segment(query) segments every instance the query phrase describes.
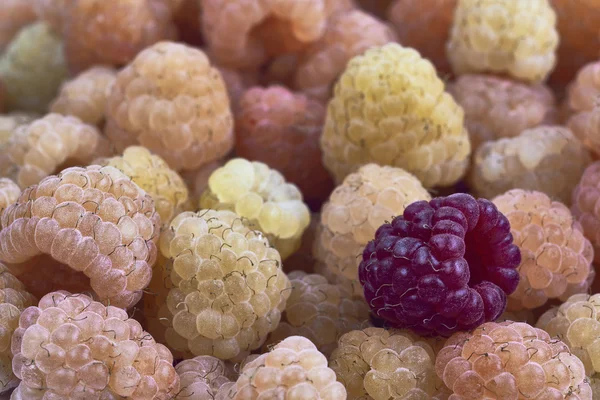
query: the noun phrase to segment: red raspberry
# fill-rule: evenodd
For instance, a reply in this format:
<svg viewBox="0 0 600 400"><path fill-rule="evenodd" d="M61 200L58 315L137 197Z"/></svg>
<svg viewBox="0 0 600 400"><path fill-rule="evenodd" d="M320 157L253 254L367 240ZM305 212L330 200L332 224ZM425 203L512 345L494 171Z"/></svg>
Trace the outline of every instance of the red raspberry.
<svg viewBox="0 0 600 400"><path fill-rule="evenodd" d="M468 194L454 194L447 197L438 197L429 202L423 201L414 202L405 209L404 214L381 226L375 234L375 239L366 246L359 269L359 279L372 312L394 327L412 329L420 334L434 334L447 336L456 331L472 329L485 322L496 320L506 307L506 296L515 290L519 281L518 267L521 260L519 248L513 244L509 221L490 201L483 199L477 200Z"/></svg>

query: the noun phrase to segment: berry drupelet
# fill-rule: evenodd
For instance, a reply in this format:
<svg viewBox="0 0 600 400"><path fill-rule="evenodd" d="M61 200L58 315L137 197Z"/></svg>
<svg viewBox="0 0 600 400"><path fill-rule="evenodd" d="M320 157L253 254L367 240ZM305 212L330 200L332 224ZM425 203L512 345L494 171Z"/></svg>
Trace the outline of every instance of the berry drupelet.
<svg viewBox="0 0 600 400"><path fill-rule="evenodd" d="M408 206L402 215L383 225L376 232L375 239L366 246L359 269L359 279L372 312L392 327L409 328L420 334L448 336L454 332L472 329L483 323L497 319L506 307L506 296L515 290L519 281L518 267L521 257L519 249L513 242L508 219L488 200L475 198L466 194L454 194L447 197L439 197L429 201L417 201Z"/></svg>

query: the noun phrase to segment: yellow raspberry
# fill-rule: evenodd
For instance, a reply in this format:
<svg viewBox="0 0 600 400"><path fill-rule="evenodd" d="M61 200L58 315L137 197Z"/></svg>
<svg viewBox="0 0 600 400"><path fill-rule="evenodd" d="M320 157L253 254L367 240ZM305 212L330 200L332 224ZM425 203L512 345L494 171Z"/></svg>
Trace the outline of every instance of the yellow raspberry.
<svg viewBox="0 0 600 400"><path fill-rule="evenodd" d="M515 189L493 199L495 206L508 218L514 242L521 250L521 263L519 267L520 280L516 291L508 297L507 310L512 311L537 308L545 304L548 299L568 297L570 293L569 286L582 286L579 292L585 292L588 288L587 279L592 269L591 264L594 252L591 243L584 236L581 227L564 204L551 200L545 193Z"/></svg>
<svg viewBox="0 0 600 400"><path fill-rule="evenodd" d="M214 171L208 180L209 187L202 196L200 200L200 208L225 209L233 211L240 216L247 219L266 235L272 245L279 251L282 259L286 259L299 248L303 233L310 223L310 212L303 200L302 194L295 185L287 183L281 173L260 162L251 162L242 158L236 158L229 161L222 167Z"/></svg>
<svg viewBox="0 0 600 400"><path fill-rule="evenodd" d="M189 206L188 190L182 178L166 164L164 160L158 156L153 154L146 148L139 146L127 147L121 156L100 160L99 165L115 167L131 178L136 184L153 198L156 211L159 215L163 227L167 227L173 218Z"/></svg>
<svg viewBox="0 0 600 400"><path fill-rule="evenodd" d="M21 193L21 190L18 185L11 180L7 178L0 178L0 218L7 207L17 201Z"/></svg>
<svg viewBox="0 0 600 400"><path fill-rule="evenodd" d="M5 46L9 43L16 33L23 27L35 21L36 17L35 11L36 1L38 0L3 0L0 4L0 51L4 50Z"/></svg>
<svg viewBox="0 0 600 400"><path fill-rule="evenodd" d="M106 133L119 151L138 143L161 157L175 170L191 170L227 155L233 145L233 122L227 93L222 77L202 51L175 42L161 42L145 49L126 67L119 72L108 100Z"/></svg>
<svg viewBox="0 0 600 400"><path fill-rule="evenodd" d="M48 25L41 23L35 23L24 28L16 35L0 58L0 79L3 83L5 91L5 103L8 110L14 110L44 113L50 103L55 97L62 82L67 77L67 71L63 53L63 45L61 40L53 34Z"/></svg>
<svg viewBox="0 0 600 400"><path fill-rule="evenodd" d="M590 240L594 247L595 251L595 261L600 263L600 161L596 161L587 168L584 172L579 183L573 192L572 203L572 212L574 216L582 226L585 236Z"/></svg>
<svg viewBox="0 0 600 400"><path fill-rule="evenodd" d="M347 333L340 338L337 348L330 358L329 364L336 374L338 379L346 388L349 400L386 400L391 398L404 399L443 400L447 398L447 389L436 375L435 368L436 351L439 346L435 339L425 339L403 330L390 330L372 327Z"/></svg>
<svg viewBox="0 0 600 400"><path fill-rule="evenodd" d="M569 203L572 191L586 167L591 161L590 155L585 147L571 132L568 128L557 126L541 126L523 131L519 136L486 142L479 147L474 155L473 166L469 178L472 190L479 196L489 198L499 195L510 189L515 188L540 191L565 203Z"/></svg>
<svg viewBox="0 0 600 400"><path fill-rule="evenodd" d="M232 381L231 372L223 361L211 356L199 356L194 358L185 360L179 363L175 368L180 378L180 392L175 396L174 400L215 400L215 397L221 388Z"/></svg>
<svg viewBox="0 0 600 400"><path fill-rule="evenodd" d="M514 78L530 82L539 82L545 80L554 67L556 60L555 54L559 39L556 27L556 14L547 0L516 1L512 0L459 0L455 12L449 40L447 44L447 56L456 75L472 72L489 72L503 74L508 74Z"/></svg>
<svg viewBox="0 0 600 400"><path fill-rule="evenodd" d="M591 151L600 156L600 104L598 101L600 94L600 62L594 62L584 66L579 72L569 88L566 102L566 106L571 114L568 120L567 125L573 132L586 146Z"/></svg>
<svg viewBox="0 0 600 400"><path fill-rule="evenodd" d="M399 167L416 175L425 187L450 186L459 180L466 171L470 149L468 134L463 125L463 111L444 90L444 84L438 77L432 64L420 56L415 50L395 44L388 44L382 47L368 49L364 55L355 57L350 61L335 87L335 93L329 104L321 144L324 155L324 163L339 184L349 174L357 170L360 166L371 162Z"/></svg>
<svg viewBox="0 0 600 400"><path fill-rule="evenodd" d="M281 259L277 250L269 247L269 242L261 232L250 230L246 220L230 211L202 210L196 213L186 212L179 214L162 234L160 240L160 251L167 260L161 276L154 277L159 280L154 287L161 285L168 295L157 314L163 319L166 342L174 351L197 355L210 355L224 360L231 359L239 360L253 350L260 348L269 333L277 327L290 295L290 283L281 268Z"/></svg>

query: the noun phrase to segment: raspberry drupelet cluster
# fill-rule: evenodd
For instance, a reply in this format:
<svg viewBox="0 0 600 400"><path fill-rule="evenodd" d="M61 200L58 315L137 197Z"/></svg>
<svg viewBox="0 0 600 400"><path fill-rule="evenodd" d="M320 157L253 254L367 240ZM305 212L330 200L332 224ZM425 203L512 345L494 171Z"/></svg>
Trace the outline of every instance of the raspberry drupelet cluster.
<svg viewBox="0 0 600 400"><path fill-rule="evenodd" d="M0 218L4 211L10 205L16 202L21 194L21 190L19 186L11 180L7 178L0 178Z"/></svg>
<svg viewBox="0 0 600 400"><path fill-rule="evenodd" d="M600 161L596 161L589 166L584 172L579 183L573 192L572 205L571 210L575 219L580 223L585 235L590 241L594 247L595 259L596 262L600 261Z"/></svg>
<svg viewBox="0 0 600 400"><path fill-rule="evenodd" d="M600 104L598 101L600 94L600 62L591 62L583 67L579 72L569 88L566 102L566 106L571 115L567 122L568 126L573 132L586 146L591 151L600 156Z"/></svg>
<svg viewBox="0 0 600 400"><path fill-rule="evenodd" d="M435 198L429 202L419 201L407 206L402 215L383 225L376 232L375 239L366 246L359 269L359 279L364 288L365 297L374 315L386 321L391 327L411 329L419 334L449 336L454 332L473 329L484 322L496 320L506 307L506 296L514 292L519 282L518 267L521 261L520 249L514 244L508 219L488 200L475 198L466 194L454 194L449 196Z"/></svg>
<svg viewBox="0 0 600 400"><path fill-rule="evenodd" d="M220 359L210 356L198 356L193 358L184 360L176 365L175 369L180 378L180 390L173 400L214 400L217 398L220 400L226 400L224 396L218 397L220 391L222 395L232 383L231 382L234 377L230 368Z"/></svg>

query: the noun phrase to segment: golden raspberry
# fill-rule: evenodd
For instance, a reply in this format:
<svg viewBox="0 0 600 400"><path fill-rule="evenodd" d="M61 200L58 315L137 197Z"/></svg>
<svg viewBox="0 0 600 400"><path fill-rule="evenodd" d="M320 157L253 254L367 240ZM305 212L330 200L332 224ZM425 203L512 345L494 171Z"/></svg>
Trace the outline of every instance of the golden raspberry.
<svg viewBox="0 0 600 400"><path fill-rule="evenodd" d="M425 187L450 186L459 180L466 171L470 149L468 134L463 125L463 111L444 90L444 84L438 77L432 64L420 56L415 50L395 44L388 44L382 47L371 48L363 55L352 58L336 85L334 96L329 103L321 144L324 155L324 163L339 184L347 175L370 162L402 168L416 175Z"/></svg>
<svg viewBox="0 0 600 400"><path fill-rule="evenodd" d="M25 289L22 283L10 273L4 264L0 263L0 394L17 386L19 382L14 375L12 369L12 364L11 339L13 332L19 327L19 318L21 313L24 309L37 303L36 299L29 293Z"/></svg>
<svg viewBox="0 0 600 400"><path fill-rule="evenodd" d="M307 400L312 399L344 400L347 398L346 391L343 385L336 381L336 374L327 365L327 359L310 340L300 336L293 336L287 338L275 346L271 351L260 356L245 364L237 381L223 396L232 400L254 400L271 398Z"/></svg>
<svg viewBox="0 0 600 400"><path fill-rule="evenodd" d="M22 189L39 182L44 178L69 166L78 165L87 165L97 157L108 156L111 152L109 143L96 127L85 124L75 117L49 114L44 117L36 120L29 124L17 127L4 147L5 152L12 163L10 174Z"/></svg>
<svg viewBox="0 0 600 400"><path fill-rule="evenodd" d="M327 28L322 38L310 46L302 53L294 79L295 88L325 102L331 98L334 83L344 70L348 62L354 57L362 54L369 48L396 41L396 35L389 26L377 18L359 10L351 10L333 15L328 21Z"/></svg>
<svg viewBox="0 0 600 400"><path fill-rule="evenodd" d="M397 33L399 41L402 45L416 49L425 58L431 61L435 66L439 74L445 74L451 71L446 55L446 44L448 40L456 6L458 0L395 0L388 9L387 14Z"/></svg>
<svg viewBox="0 0 600 400"><path fill-rule="evenodd" d="M179 363L175 368L180 378L180 384L181 390L173 400L214 400L216 395L223 386L231 382L233 377L225 363L217 358L210 356L199 356L194 358L185 360Z"/></svg>
<svg viewBox="0 0 600 400"><path fill-rule="evenodd" d="M544 81L554 67L556 60L555 52L560 38L556 29L556 14L547 0L514 1L510 0L458 0L447 48L447 56L456 75L472 72L489 72L509 75L517 79L532 82Z"/></svg>
<svg viewBox="0 0 600 400"><path fill-rule="evenodd" d="M11 180L7 178L0 178L0 217L1 217L5 209L10 205L16 202L21 194L21 190L18 185Z"/></svg>
<svg viewBox="0 0 600 400"><path fill-rule="evenodd" d="M8 176L12 173L13 164L9 156L7 149L7 144L17 127L30 123L39 117L37 115L28 113L10 113L12 114L0 115L0 176Z"/></svg>
<svg viewBox="0 0 600 400"><path fill-rule="evenodd" d="M166 164L164 160L158 156L153 154L146 148L139 146L127 147L121 156L100 160L99 165L115 167L131 178L132 181L153 198L156 211L159 215L163 227L167 227L172 219L181 212L189 205L188 190L182 178Z"/></svg>
<svg viewBox="0 0 600 400"><path fill-rule="evenodd" d="M171 227L163 232L160 239L160 249L163 256L170 260L164 265L163 278L156 277L167 291L167 296L158 313L166 327L165 336L167 344L175 351L201 355L210 355L222 359L239 359L261 346L269 333L273 331L278 324L290 293L290 282L281 269L281 259L277 250L269 247L269 243L262 233L249 228L246 220L230 211L202 210L196 213L185 212L178 215L171 223Z"/></svg>
<svg viewBox="0 0 600 400"><path fill-rule="evenodd" d="M489 322L482 325L471 333L459 332L452 336L438 354L435 367L437 374L453 392L451 399L456 400L501 399L592 399L592 392L586 378L584 364L570 352L568 346L561 341L551 339L548 333L524 323L507 321L502 323Z"/></svg>
<svg viewBox="0 0 600 400"><path fill-rule="evenodd" d="M585 235L590 241L594 247L595 251L595 258L596 262L600 262L600 160L587 167L583 174L580 181L573 192L572 205L571 211L582 227Z"/></svg>
<svg viewBox="0 0 600 400"><path fill-rule="evenodd" d="M12 339L13 367L16 376L22 380L14 395L18 399L109 399L117 398L140 399L169 399L179 392L180 379L173 366L173 357L167 348L159 344L144 330L138 322L130 318L124 310L111 306L106 307L85 295L61 291L47 294L40 301L38 307L32 306L23 311Z"/></svg>
<svg viewBox="0 0 600 400"><path fill-rule="evenodd" d="M540 191L565 203L569 203L572 191L576 185L586 167L591 161L590 155L584 145L574 136L568 128L557 126L541 126L523 131L519 136L511 138L504 138L482 144L474 154L473 166L469 178L472 190L480 197L491 198L514 188Z"/></svg>
<svg viewBox="0 0 600 400"><path fill-rule="evenodd" d="M99 126L104 122L106 105L107 101L112 85L116 79L117 71L110 67L100 67L91 68L71 80L64 83L61 88L59 93L50 106L50 112L66 115L71 115L77 117L86 123Z"/></svg>
<svg viewBox="0 0 600 400"><path fill-rule="evenodd" d="M349 400L386 400L391 398L406 399L441 400L447 398L447 390L435 372L436 344L434 339L425 339L403 330L389 330L372 327L347 333L340 338L337 349L332 354L329 364L336 374L338 379L346 388Z"/></svg>
<svg viewBox="0 0 600 400"><path fill-rule="evenodd" d="M340 336L350 331L369 324L369 307L361 296L354 296L345 286L330 284L324 276L317 274L307 274L302 271L294 271L288 275L292 288L291 294L286 304L286 310L282 316L282 320L276 329L270 335L265 344L269 346L291 336L297 335L305 337L315 344L320 352L328 357L337 346L337 341Z"/></svg>
<svg viewBox="0 0 600 400"><path fill-rule="evenodd" d="M62 82L66 77L67 71L63 54L63 45L61 40L53 34L48 25L41 23L35 23L24 28L16 35L0 58L0 79L3 83L5 91L5 99L6 107L9 111L14 110L44 113L50 103L55 97Z"/></svg>
<svg viewBox="0 0 600 400"><path fill-rule="evenodd" d="M219 72L213 67L202 51L175 42L161 42L143 50L126 68L119 72L108 100L107 115L108 120L106 133L119 151L138 143L161 157L175 170L194 169L225 156L233 146L233 122L226 88Z"/></svg>
<svg viewBox="0 0 600 400"><path fill-rule="evenodd" d="M502 138L518 136L523 130L541 125L553 123L556 110L554 94L543 84L529 85L507 79L499 78L492 76L467 74L461 76L449 87L449 91L465 111L465 122L474 152L483 142Z"/></svg>
<svg viewBox="0 0 600 400"><path fill-rule="evenodd" d="M594 62L584 66L578 73L575 79L569 88L566 103L571 115L567 123L568 126L579 139L592 151L597 155L600 155L600 104L598 101L600 94L600 62Z"/></svg>
<svg viewBox="0 0 600 400"><path fill-rule="evenodd" d="M108 301L113 305L124 308L133 306L141 297L142 291L151 280L151 267L155 261L160 219L155 210L152 198L120 171L112 167L90 166L86 168L75 167L66 169L57 175L48 176L39 183L24 190L17 202L8 207L2 216L2 230L0 234L0 259L7 263L15 275L34 273L33 283L44 286L45 281L35 280L35 273L52 275L55 268L57 277L64 281L86 279L88 285L102 301ZM37 293L31 288L32 293L41 297L48 292Z"/></svg>
<svg viewBox="0 0 600 400"><path fill-rule="evenodd" d="M236 155L255 161L262 162L282 173L287 180L298 187L307 203L318 208L331 192L333 188L332 180L322 163L322 154L318 143L321 133L325 116L325 108L320 102L313 100L302 94L292 92L281 86L272 86L265 89L257 87L249 90L242 97L235 124L236 134Z"/></svg>
<svg viewBox="0 0 600 400"><path fill-rule="evenodd" d="M358 268L364 248L373 238L377 229L386 221L390 221L394 216L402 215L406 206L418 200L431 200L430 195L413 175L398 168L368 164L346 177L343 183L334 190L321 212L321 226L317 234L314 252L316 258L334 273L352 281L358 281Z"/></svg>
<svg viewBox="0 0 600 400"><path fill-rule="evenodd" d="M25 26L35 21L36 17L35 10L35 2L38 0L3 0L0 4L0 51L4 50L5 46L9 43L18 31Z"/></svg>
<svg viewBox="0 0 600 400"><path fill-rule="evenodd" d="M189 190L189 197L192 204L198 204L201 196L208 188L208 181L213 172L224 165L227 159L223 158L204 165L195 170L181 171L180 175L184 180Z"/></svg>
<svg viewBox="0 0 600 400"><path fill-rule="evenodd" d="M258 229L265 234L269 241L279 252L283 261L292 254L300 247L302 235L310 223L310 212L303 200L302 194L296 186L286 182L283 176L277 171L260 162L251 162L242 158L236 158L229 161L222 167L214 171L209 180L209 188L205 191L200 200L200 208L225 209L233 211L241 217L246 219Z"/></svg>
<svg viewBox="0 0 600 400"><path fill-rule="evenodd" d="M508 299L507 309L511 311L541 307L548 299L562 298L570 286L585 283L590 273L593 251L592 245L583 235L582 228L565 205L556 201L552 201L545 193L515 189L493 199L494 204L509 220L514 242L521 250L521 263L519 267L520 279L517 289ZM580 292L585 292L588 287L584 287Z"/></svg>

